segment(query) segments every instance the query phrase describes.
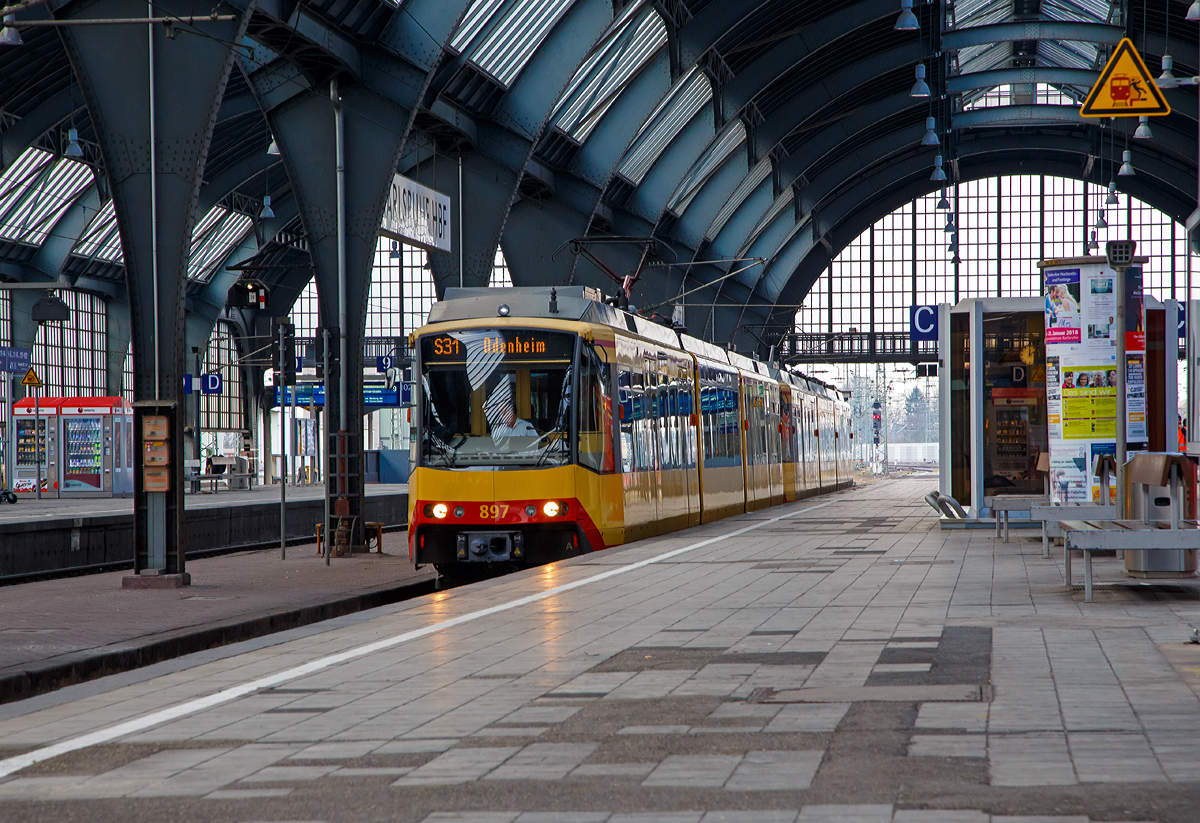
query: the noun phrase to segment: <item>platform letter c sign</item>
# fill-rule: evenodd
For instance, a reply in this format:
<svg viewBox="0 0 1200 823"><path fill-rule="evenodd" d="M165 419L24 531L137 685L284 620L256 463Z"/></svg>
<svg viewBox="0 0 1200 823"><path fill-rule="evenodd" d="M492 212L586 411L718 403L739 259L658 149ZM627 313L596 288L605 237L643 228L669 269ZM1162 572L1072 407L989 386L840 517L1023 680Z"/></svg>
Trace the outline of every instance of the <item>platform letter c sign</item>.
<svg viewBox="0 0 1200 823"><path fill-rule="evenodd" d="M934 305L912 305L910 309L910 341L937 341L939 336L938 323L938 307Z"/></svg>

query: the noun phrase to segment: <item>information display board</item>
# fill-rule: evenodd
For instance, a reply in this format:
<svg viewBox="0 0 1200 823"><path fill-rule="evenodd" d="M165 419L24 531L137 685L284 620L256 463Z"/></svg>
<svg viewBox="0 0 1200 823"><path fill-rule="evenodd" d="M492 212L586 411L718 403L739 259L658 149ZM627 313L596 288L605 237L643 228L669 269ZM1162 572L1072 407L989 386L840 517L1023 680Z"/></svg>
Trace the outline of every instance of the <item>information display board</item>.
<svg viewBox="0 0 1200 823"><path fill-rule="evenodd" d="M1115 497L1115 486L1110 487L1110 501L1100 501L1100 480L1092 476L1091 467L1098 454L1115 454L1117 394L1116 334L1116 289L1121 287L1120 277L1099 257L1095 263L1047 266L1044 272L1048 420L1050 459L1051 500L1054 504L1077 503L1111 503ZM1147 449L1145 385L1145 316L1142 289L1142 269L1137 266L1129 268L1125 277L1126 301L1127 448L1129 453Z"/></svg>

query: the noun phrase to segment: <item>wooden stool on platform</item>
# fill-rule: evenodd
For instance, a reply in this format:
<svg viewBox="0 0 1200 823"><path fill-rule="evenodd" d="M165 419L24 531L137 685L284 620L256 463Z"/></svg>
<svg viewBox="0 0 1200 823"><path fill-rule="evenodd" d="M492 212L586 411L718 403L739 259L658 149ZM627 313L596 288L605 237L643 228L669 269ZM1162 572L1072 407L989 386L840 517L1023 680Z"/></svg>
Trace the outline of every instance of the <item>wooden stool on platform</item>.
<svg viewBox="0 0 1200 823"><path fill-rule="evenodd" d="M365 523L364 538L368 552L374 547L377 552L382 554L383 528L385 524L378 522L371 522L369 521Z"/></svg>

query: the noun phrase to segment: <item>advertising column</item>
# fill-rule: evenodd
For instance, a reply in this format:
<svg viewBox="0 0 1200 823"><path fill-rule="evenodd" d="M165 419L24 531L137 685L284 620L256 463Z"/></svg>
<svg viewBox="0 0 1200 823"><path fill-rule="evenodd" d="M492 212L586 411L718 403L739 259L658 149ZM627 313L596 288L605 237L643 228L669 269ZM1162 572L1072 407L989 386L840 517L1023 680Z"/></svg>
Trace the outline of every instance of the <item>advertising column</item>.
<svg viewBox="0 0 1200 823"><path fill-rule="evenodd" d="M1102 258L1092 262L1045 267L1045 310L1051 501L1055 504L1110 504L1115 502L1116 482L1110 483L1110 500L1100 501L1101 481L1091 474L1096 455L1115 453L1117 399L1116 394L1115 288L1119 287L1119 278ZM1128 452L1147 449L1145 385L1145 330L1141 267L1129 268L1126 279L1127 415Z"/></svg>

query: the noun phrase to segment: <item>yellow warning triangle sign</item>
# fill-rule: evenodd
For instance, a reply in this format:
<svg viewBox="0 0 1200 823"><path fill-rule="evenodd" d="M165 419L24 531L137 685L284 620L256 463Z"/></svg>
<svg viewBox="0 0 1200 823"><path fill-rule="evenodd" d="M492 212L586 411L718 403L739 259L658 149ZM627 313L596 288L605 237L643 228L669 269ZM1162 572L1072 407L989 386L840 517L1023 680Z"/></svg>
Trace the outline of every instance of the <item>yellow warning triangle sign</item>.
<svg viewBox="0 0 1200 823"><path fill-rule="evenodd" d="M1144 62L1129 38L1122 38L1080 110L1080 115L1084 117L1156 116L1170 114L1170 106L1152 78Z"/></svg>
<svg viewBox="0 0 1200 823"><path fill-rule="evenodd" d="M33 367L30 367L21 382L22 386L41 387L43 383Z"/></svg>

